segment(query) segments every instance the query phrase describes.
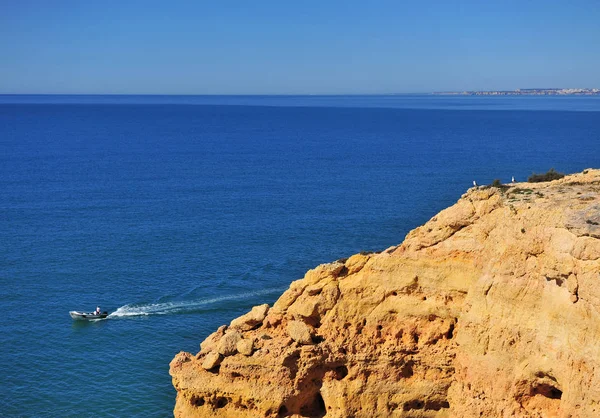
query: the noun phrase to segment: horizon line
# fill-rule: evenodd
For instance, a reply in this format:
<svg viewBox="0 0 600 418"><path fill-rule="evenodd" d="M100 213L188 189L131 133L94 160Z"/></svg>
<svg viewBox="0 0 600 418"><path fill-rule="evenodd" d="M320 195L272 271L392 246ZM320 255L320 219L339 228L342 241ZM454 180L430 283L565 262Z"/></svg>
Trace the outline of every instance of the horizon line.
<svg viewBox="0 0 600 418"><path fill-rule="evenodd" d="M341 97L342 96L403 96L426 95L438 95L442 94L467 95L471 93L490 93L494 92L513 93L517 93L530 90L598 90L598 88L588 87L555 87L551 88L519 88L511 90L439 90L424 92L402 92L380 93L277 93L63 93L8 93L0 92L0 96L118 96L160 96L197 97L201 96L208 97L228 96L235 97L262 97L266 96L275 97L287 97L302 96L306 97L315 96Z"/></svg>
<svg viewBox="0 0 600 418"><path fill-rule="evenodd" d="M432 95L436 92L422 92L400 93L189 93L191 94L183 93L4 93L0 92L0 96L87 96L181 96L185 97L194 96L387 96L410 95Z"/></svg>

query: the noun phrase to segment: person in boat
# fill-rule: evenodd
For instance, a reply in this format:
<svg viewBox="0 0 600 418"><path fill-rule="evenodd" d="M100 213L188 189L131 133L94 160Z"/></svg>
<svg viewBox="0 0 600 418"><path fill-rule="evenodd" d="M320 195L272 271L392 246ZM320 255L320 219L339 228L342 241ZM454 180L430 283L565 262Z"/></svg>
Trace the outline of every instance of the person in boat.
<svg viewBox="0 0 600 418"><path fill-rule="evenodd" d="M101 314L101 310L99 306L98 305L94 313L95 315L99 315Z"/></svg>

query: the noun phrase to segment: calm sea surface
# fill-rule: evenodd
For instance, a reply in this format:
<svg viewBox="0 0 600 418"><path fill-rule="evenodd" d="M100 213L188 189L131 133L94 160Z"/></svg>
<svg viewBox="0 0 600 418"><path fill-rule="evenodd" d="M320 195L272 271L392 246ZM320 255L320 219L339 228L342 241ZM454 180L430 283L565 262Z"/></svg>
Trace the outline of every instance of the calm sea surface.
<svg viewBox="0 0 600 418"><path fill-rule="evenodd" d="M12 417L170 417L176 396L168 372L169 362L179 350L198 352L200 342L213 330L260 303L273 303L291 281L300 278L308 268L364 250L381 250L402 241L406 233L458 199L475 179L483 185L497 178L506 182L553 168L571 173L600 165L600 97L515 97L493 98L417 96L286 96L282 97L210 96L0 96L0 415ZM97 304L112 313L108 320L91 323L73 322L68 310L93 310Z"/></svg>

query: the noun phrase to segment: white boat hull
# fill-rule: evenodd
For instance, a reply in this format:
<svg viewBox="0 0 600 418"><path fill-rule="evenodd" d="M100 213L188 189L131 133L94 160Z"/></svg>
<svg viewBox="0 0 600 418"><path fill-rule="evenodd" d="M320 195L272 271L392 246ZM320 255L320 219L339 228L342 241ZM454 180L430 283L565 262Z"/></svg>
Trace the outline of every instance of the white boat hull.
<svg viewBox="0 0 600 418"><path fill-rule="evenodd" d="M75 311L70 311L69 313L71 317L75 320L85 320L87 321L92 320L105 319L108 315L107 311L100 314L90 313Z"/></svg>

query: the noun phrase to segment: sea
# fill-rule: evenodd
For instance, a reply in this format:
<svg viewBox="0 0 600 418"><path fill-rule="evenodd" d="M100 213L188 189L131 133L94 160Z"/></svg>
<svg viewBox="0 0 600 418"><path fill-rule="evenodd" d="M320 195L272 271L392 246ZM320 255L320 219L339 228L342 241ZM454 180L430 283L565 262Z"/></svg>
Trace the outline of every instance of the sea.
<svg viewBox="0 0 600 418"><path fill-rule="evenodd" d="M0 95L0 416L8 417L171 417L176 395L169 374L169 362L179 351L198 352L200 342L218 327L261 303L273 303L292 281L301 278L308 269L362 251L379 251L402 242L407 233L459 199L474 181L483 186L496 179L525 181L529 175L553 168L566 174L600 166L600 97L468 97L417 95L357 96L102 96ZM111 313L107 319L90 323L72 320L69 310L92 311L98 306Z"/></svg>

